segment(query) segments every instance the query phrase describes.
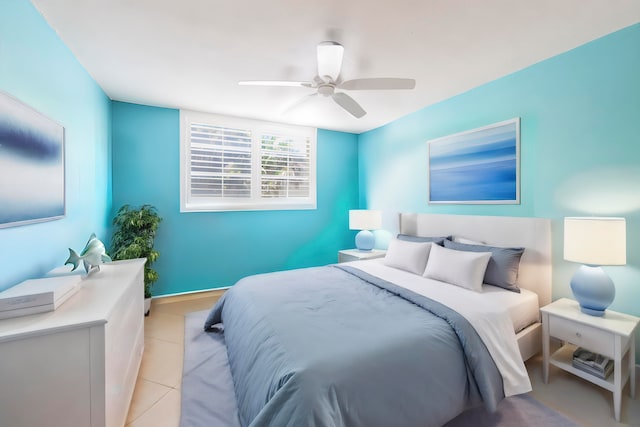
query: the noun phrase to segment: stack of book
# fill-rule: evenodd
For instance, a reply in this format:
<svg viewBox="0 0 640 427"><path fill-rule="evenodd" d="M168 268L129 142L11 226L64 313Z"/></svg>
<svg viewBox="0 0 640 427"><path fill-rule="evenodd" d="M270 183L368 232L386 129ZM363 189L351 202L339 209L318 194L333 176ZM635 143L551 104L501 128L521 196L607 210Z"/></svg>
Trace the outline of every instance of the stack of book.
<svg viewBox="0 0 640 427"><path fill-rule="evenodd" d="M601 355L592 352L580 347L578 347L573 354L573 360L572 364L576 368L589 373L599 378L605 379L610 375L613 370L614 365L613 360Z"/></svg>
<svg viewBox="0 0 640 427"><path fill-rule="evenodd" d="M27 280L8 289L0 292L0 319L10 318L45 312L54 310L68 299L79 290L82 278L79 274L66 276L51 277Z"/></svg>

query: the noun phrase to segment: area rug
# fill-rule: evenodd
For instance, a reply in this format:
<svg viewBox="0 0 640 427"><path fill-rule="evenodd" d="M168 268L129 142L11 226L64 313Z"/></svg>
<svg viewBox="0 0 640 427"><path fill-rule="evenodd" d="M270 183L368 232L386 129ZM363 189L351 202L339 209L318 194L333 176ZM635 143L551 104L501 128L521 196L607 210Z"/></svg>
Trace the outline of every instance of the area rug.
<svg viewBox="0 0 640 427"><path fill-rule="evenodd" d="M182 388L181 427L240 427L232 379L227 357L224 334L218 333L211 334L203 332L203 326L208 310L187 314L185 321L185 346ZM577 424L528 395L520 395L504 399L500 404L497 412L490 414L481 407L467 411L448 423L447 427L580 427Z"/></svg>

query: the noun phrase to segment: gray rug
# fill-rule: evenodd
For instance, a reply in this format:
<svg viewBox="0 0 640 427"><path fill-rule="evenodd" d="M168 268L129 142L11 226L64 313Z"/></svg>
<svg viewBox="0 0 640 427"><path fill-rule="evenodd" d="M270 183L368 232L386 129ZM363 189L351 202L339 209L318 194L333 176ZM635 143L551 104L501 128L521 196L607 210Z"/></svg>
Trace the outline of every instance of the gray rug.
<svg viewBox="0 0 640 427"><path fill-rule="evenodd" d="M237 415L237 409L232 378L230 373L223 334L209 334L203 332L203 326L208 310L187 314L185 322L185 348L182 390L181 427L240 427ZM579 425L527 395L520 395L504 399L500 404L496 413L490 414L481 407L467 411L448 423L447 427L579 427Z"/></svg>

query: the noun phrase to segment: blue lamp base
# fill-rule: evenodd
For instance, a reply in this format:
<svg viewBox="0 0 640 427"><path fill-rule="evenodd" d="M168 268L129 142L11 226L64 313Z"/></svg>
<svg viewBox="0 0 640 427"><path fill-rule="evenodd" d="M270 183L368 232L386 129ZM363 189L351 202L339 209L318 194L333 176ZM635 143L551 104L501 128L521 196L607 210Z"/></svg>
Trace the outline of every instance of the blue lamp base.
<svg viewBox="0 0 640 427"><path fill-rule="evenodd" d="M368 230L361 230L356 236L355 240L356 248L362 251L370 251L374 248L375 242L375 237L373 233Z"/></svg>
<svg viewBox="0 0 640 427"><path fill-rule="evenodd" d="M600 317L604 315L606 309L613 301L615 297L615 287L613 282L600 266L581 265L572 278L570 283L573 294L575 298L579 303L583 313Z"/></svg>

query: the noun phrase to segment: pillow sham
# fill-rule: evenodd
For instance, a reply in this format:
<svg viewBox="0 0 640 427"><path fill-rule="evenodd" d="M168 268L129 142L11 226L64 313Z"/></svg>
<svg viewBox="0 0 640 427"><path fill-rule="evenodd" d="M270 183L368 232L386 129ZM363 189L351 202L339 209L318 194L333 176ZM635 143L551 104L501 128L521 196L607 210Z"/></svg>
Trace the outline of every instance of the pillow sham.
<svg viewBox="0 0 640 427"><path fill-rule="evenodd" d="M392 239L389 243L383 263L388 266L404 270L419 275L423 273L427 262L432 244L431 242L419 242L405 241L397 239Z"/></svg>
<svg viewBox="0 0 640 427"><path fill-rule="evenodd" d="M473 252L491 252L491 256L485 273L484 282L488 284L506 289L515 292L520 293L520 289L517 285L517 280L520 262L520 260L524 252L524 248L508 248L496 247L485 245L473 245L449 241L445 241L444 246L450 249Z"/></svg>
<svg viewBox="0 0 640 427"><path fill-rule="evenodd" d="M477 252L459 251L436 245L432 245L430 253L423 276L445 282L478 292L482 291L483 280L488 262L491 256L491 252Z"/></svg>
<svg viewBox="0 0 640 427"><path fill-rule="evenodd" d="M479 245L485 245L485 242L476 241L462 237L458 236L454 236L451 240L455 242L466 244Z"/></svg>
<svg viewBox="0 0 640 427"><path fill-rule="evenodd" d="M426 237L409 235L405 234L398 234L396 239L401 240L415 242L433 242L441 246L444 240L451 238L451 236Z"/></svg>

